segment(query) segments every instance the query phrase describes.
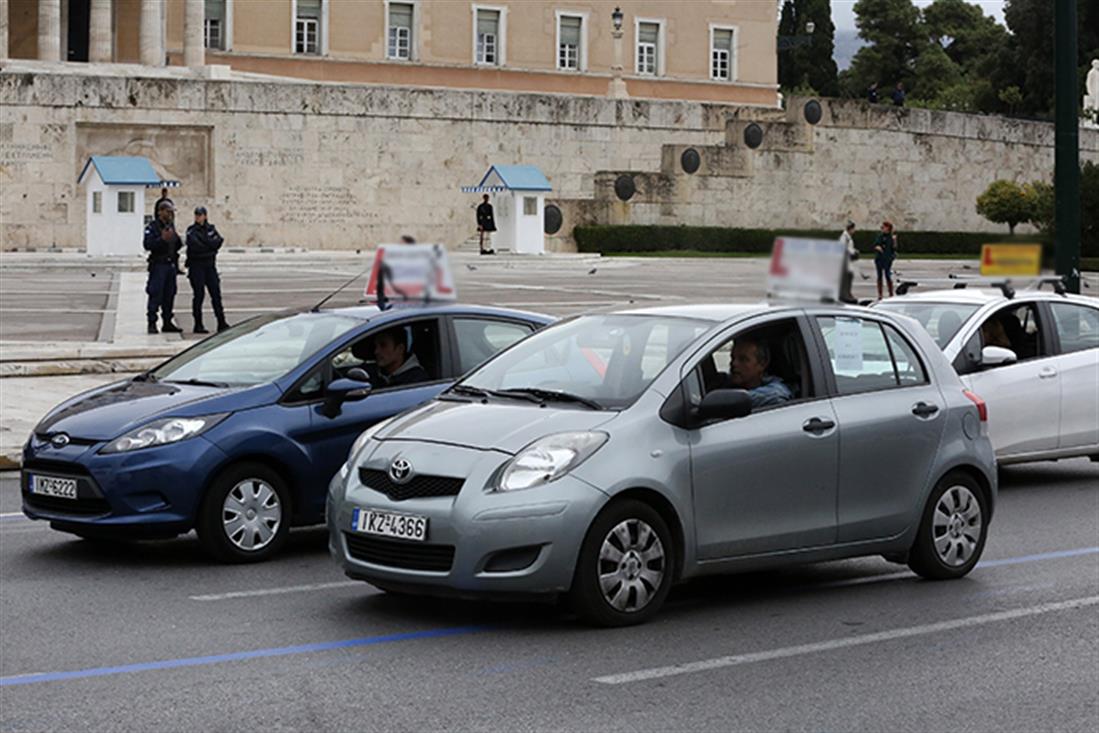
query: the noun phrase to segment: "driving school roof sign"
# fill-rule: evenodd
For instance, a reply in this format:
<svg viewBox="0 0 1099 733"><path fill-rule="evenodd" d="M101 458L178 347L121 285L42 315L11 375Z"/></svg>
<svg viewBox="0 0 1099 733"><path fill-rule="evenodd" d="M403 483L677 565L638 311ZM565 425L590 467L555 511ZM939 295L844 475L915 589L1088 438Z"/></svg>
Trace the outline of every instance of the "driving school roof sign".
<svg viewBox="0 0 1099 733"><path fill-rule="evenodd" d="M457 300L456 289L444 246L436 244L387 244L378 246L364 293L365 300L378 303L381 310L398 305Z"/></svg>
<svg viewBox="0 0 1099 733"><path fill-rule="evenodd" d="M983 244L981 253L980 274L984 276L1036 276L1040 273L1042 250L1041 244Z"/></svg>
<svg viewBox="0 0 1099 733"><path fill-rule="evenodd" d="M825 240L779 237L774 242L767 279L767 297L833 302L838 301L847 252L845 246L838 240Z"/></svg>

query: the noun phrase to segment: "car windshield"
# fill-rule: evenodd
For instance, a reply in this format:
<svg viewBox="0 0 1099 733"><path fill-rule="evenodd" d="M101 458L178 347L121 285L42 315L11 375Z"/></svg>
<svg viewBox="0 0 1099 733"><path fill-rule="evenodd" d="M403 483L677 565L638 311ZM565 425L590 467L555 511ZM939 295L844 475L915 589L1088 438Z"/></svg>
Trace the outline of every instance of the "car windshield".
<svg viewBox="0 0 1099 733"><path fill-rule="evenodd" d="M580 317L545 329L520 342L466 377L458 388L532 396L537 399L566 398L573 402L618 410L631 404L684 349L712 326L709 322L694 319L637 315L606 314Z"/></svg>
<svg viewBox="0 0 1099 733"><path fill-rule="evenodd" d="M272 314L256 317L211 337L155 369L149 376L156 381L203 383L218 386L250 386L271 381L286 374L333 340L363 322L356 318L329 313L302 313L289 316Z"/></svg>
<svg viewBox="0 0 1099 733"><path fill-rule="evenodd" d="M978 309L977 305L915 301L893 300L879 304L881 308L913 318L923 326L941 349L946 347L962 326Z"/></svg>

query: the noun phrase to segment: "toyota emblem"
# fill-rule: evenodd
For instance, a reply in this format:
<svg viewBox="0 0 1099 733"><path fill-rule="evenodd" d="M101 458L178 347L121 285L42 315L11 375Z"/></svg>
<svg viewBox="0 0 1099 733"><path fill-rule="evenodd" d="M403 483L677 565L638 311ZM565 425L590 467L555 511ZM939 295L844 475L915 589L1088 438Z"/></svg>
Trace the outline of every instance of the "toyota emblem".
<svg viewBox="0 0 1099 733"><path fill-rule="evenodd" d="M412 472L412 466L410 462L403 458L397 458L392 463L389 469L389 476L395 483L400 484L406 483L411 478Z"/></svg>
<svg viewBox="0 0 1099 733"><path fill-rule="evenodd" d="M50 444L55 448L63 448L70 443L70 437L65 433L58 433L50 438Z"/></svg>

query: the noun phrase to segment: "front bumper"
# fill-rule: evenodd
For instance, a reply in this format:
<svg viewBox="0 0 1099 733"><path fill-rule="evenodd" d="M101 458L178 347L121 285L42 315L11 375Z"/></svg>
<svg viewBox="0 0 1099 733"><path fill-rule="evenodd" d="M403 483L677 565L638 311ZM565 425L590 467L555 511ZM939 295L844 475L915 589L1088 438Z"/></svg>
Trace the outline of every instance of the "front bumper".
<svg viewBox="0 0 1099 733"><path fill-rule="evenodd" d="M328 513L329 549L349 577L397 589L456 596L528 596L561 593L571 586L577 555L589 525L608 498L602 491L570 475L544 486L515 492L492 492L484 488L508 456L498 453L443 446L391 446L384 444L368 462L373 467L385 466L399 451L427 472L468 476L458 495L396 500L363 485L356 470L350 471L344 493L338 476L332 483ZM427 541L419 542L386 538L354 531L352 523L355 508L427 517Z"/></svg>
<svg viewBox="0 0 1099 733"><path fill-rule="evenodd" d="M71 444L59 449L33 435L24 448L21 487L24 514L32 519L46 520L58 528L140 537L177 535L193 528L202 493L212 475L226 460L225 454L202 436L167 445L116 454L98 454L105 442ZM34 474L77 479L77 500L31 495L29 477Z"/></svg>

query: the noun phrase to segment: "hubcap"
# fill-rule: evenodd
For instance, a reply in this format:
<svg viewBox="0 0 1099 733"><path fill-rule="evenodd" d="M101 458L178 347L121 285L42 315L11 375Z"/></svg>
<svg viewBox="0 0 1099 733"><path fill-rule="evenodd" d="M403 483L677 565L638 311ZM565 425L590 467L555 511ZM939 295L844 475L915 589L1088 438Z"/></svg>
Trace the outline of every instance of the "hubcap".
<svg viewBox="0 0 1099 733"><path fill-rule="evenodd" d="M971 559L977 547L982 532L982 519L980 505L973 493L966 486L952 486L940 498L935 509L932 528L934 545L940 559L948 566L957 567L964 565Z"/></svg>
<svg viewBox="0 0 1099 733"><path fill-rule="evenodd" d="M601 546L598 563L600 586L605 600L616 610L629 613L640 611L649 603L659 588L666 570L665 552L657 533L644 521L637 519L627 519L610 530Z"/></svg>
<svg viewBox="0 0 1099 733"><path fill-rule="evenodd" d="M224 501L222 515L224 531L229 540L239 549L250 552L260 550L273 540L281 523L281 505L277 494L269 484L259 479L247 479L237 484L227 495Z"/></svg>

